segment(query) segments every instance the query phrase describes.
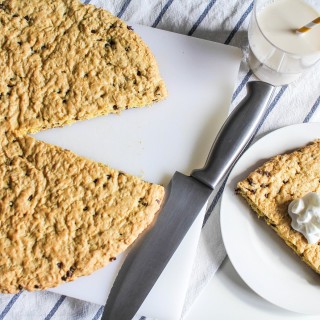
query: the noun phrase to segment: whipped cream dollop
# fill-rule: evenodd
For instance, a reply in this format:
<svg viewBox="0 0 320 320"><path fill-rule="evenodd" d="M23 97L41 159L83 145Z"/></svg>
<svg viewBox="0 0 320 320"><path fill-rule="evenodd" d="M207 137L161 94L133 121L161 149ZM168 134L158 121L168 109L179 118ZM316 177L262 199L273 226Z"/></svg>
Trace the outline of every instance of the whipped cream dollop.
<svg viewBox="0 0 320 320"><path fill-rule="evenodd" d="M313 244L317 243L320 239L320 195L314 192L310 192L303 197L292 201L289 205L288 212L292 220L291 224L292 228L299 232L303 234L307 240L309 244Z"/></svg>

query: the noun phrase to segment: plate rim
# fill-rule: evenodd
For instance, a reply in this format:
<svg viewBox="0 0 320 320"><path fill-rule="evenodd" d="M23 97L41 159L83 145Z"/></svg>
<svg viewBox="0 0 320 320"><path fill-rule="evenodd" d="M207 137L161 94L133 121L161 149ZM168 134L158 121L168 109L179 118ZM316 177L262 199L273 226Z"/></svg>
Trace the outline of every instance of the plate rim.
<svg viewBox="0 0 320 320"><path fill-rule="evenodd" d="M310 131L301 138L304 139L306 144L316 139L311 137L311 127L317 127L319 140L320 138L320 122L310 122L308 123L303 123L293 124L279 128L267 133L252 144L239 158L237 162L230 172L226 182L225 189L221 197L220 216L220 224L222 239L228 256L237 273L240 277L248 286L252 290L259 296L272 304L284 309L298 313L303 314L315 315L320 314L320 303L317 310L301 310L298 304L297 308L293 308L282 304L276 301L262 290L256 287L241 270L238 265L238 262L230 252L229 242L226 230L227 228L225 221L226 213L224 213L224 209L226 201L230 195L231 182L235 177L239 165L241 166L242 162L256 150L257 146L259 146L266 140L270 140L273 136L277 136L280 134L284 134L285 130L289 132L296 129L296 132L301 132L302 129L308 127ZM286 150L281 151L284 153L291 149L302 147L302 143L297 143L295 148L290 147ZM256 162L260 160L257 155L255 160ZM235 185L233 185L232 192L234 194ZM248 169L252 164L253 163L248 163ZM274 153L274 156L281 153ZM271 151L268 148L267 152Z"/></svg>

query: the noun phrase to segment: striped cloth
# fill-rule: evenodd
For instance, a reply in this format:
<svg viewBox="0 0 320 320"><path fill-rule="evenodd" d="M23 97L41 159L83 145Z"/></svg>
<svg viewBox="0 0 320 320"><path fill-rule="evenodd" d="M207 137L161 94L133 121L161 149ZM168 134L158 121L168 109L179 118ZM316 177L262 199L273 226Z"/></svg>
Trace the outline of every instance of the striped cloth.
<svg viewBox="0 0 320 320"><path fill-rule="evenodd" d="M137 23L189 35L243 48L244 53L237 84L233 95L231 109L235 107L245 94L245 86L248 81L255 79L246 62L248 40L247 35L248 20L253 7L253 0L232 0L228 1L220 0L116 0L91 0L95 5L102 6L126 21ZM290 85L277 88L274 97L262 122L255 139L277 128L292 124L320 120L320 106L320 63L299 81ZM42 319L46 320L53 319L70 320L74 319L97 320L101 318L104 307L48 292L27 293L23 291L14 295L0 295L0 319L28 319L33 320ZM198 249L195 265L184 309L185 315L198 294L214 274L226 255L221 238L219 226L219 205L224 183L222 183L213 196L211 206L207 212ZM136 318L141 320L146 318L142 315Z"/></svg>

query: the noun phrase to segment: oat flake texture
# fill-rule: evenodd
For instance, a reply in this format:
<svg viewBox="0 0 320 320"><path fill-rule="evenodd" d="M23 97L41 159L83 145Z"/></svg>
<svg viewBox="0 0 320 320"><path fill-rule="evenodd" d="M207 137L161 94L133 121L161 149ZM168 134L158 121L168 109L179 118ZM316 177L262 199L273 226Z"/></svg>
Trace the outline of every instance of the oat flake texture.
<svg viewBox="0 0 320 320"><path fill-rule="evenodd" d="M91 273L114 260L117 255L125 250L151 222L159 209L164 195L164 188L76 155L70 151L38 141L26 134L110 113L118 113L124 109L149 105L166 97L166 89L152 53L130 27L106 11L71 0L44 1L24 0L0 1L0 229L0 293L15 293L24 289L31 291L49 288Z"/></svg>

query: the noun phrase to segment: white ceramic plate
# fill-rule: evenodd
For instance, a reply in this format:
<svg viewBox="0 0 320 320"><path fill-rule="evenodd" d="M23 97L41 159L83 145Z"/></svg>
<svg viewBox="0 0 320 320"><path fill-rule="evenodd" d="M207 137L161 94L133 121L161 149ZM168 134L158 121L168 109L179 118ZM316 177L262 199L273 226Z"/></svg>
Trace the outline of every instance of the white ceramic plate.
<svg viewBox="0 0 320 320"><path fill-rule="evenodd" d="M320 314L320 276L302 262L299 258L262 219L258 219L256 215L241 197L235 194L234 190L237 182L245 178L249 173L274 155L285 153L320 138L320 123L309 123L289 126L275 131L265 136L258 141L244 153L233 169L228 179L222 199L221 208L221 227L224 243L229 257L234 267L245 282L258 294L265 299L274 304L291 311L307 314Z"/></svg>

